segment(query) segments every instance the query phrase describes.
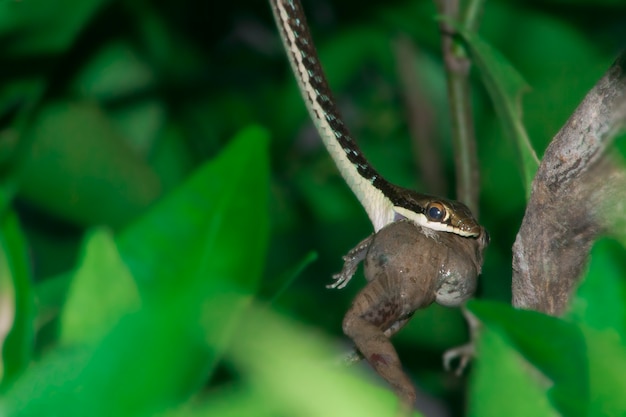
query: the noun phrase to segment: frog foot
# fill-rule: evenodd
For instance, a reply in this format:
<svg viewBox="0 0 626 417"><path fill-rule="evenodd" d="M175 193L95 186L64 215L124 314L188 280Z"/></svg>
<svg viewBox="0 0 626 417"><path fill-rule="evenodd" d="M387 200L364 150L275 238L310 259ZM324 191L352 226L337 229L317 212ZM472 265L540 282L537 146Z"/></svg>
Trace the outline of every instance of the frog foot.
<svg viewBox="0 0 626 417"><path fill-rule="evenodd" d="M475 355L475 351L474 344L471 342L445 351L443 355L443 363L445 371L453 371L456 376L461 376L463 372L471 360ZM452 363L458 361L458 365L455 369Z"/></svg>
<svg viewBox="0 0 626 417"><path fill-rule="evenodd" d="M344 263L343 267L340 273L333 275L333 283L327 285L326 287L332 289L342 289L348 284L354 275L359 264L365 257L370 244L374 235L372 234L360 242L343 257Z"/></svg>

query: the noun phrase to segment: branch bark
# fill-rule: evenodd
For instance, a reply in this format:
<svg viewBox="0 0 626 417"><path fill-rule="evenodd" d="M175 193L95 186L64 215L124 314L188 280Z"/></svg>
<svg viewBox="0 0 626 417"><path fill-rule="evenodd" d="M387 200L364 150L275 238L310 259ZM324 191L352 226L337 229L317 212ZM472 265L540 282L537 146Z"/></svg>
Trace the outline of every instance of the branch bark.
<svg viewBox="0 0 626 417"><path fill-rule="evenodd" d="M608 151L615 137L626 129L626 52L623 52L607 72L592 89L552 141L546 151L533 182L530 200L513 248L513 306L520 308L532 309L555 315L563 313L584 269L591 246L600 233L608 232L612 223L617 220L613 215L624 216L623 206L626 195L626 175L623 167L618 164ZM615 210L615 203L623 209Z"/></svg>
<svg viewBox="0 0 626 417"><path fill-rule="evenodd" d="M478 219L479 173L470 92L469 74L471 63L462 45L453 39L454 30L445 20L441 20L440 27L442 38L442 48L447 78L448 95L451 117L451 129L454 152L456 173L456 198L466 204ZM455 20L459 20L459 0L434 0L440 14ZM477 7L472 7L468 16L469 22L465 22L470 30L475 30L478 20Z"/></svg>

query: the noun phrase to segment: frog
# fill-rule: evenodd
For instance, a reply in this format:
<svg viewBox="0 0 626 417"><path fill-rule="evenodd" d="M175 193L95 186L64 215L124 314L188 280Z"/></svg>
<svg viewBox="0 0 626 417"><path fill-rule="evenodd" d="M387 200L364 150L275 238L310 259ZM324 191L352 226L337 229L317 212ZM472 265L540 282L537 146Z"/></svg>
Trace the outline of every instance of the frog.
<svg viewBox="0 0 626 417"><path fill-rule="evenodd" d="M335 275L331 288L344 288L352 278L361 262L367 283L357 294L343 319L342 327L344 334L354 342L356 348L372 367L392 388L400 399L401 405L405 410L413 409L416 399L415 387L405 372L390 338L405 326L417 310L425 308L434 303L449 307L460 307L475 293L478 277L482 270L483 252L489 241L489 234L481 227L477 237L467 237L452 233L434 230L405 219L391 223L360 242L343 257L344 265L340 273Z"/></svg>

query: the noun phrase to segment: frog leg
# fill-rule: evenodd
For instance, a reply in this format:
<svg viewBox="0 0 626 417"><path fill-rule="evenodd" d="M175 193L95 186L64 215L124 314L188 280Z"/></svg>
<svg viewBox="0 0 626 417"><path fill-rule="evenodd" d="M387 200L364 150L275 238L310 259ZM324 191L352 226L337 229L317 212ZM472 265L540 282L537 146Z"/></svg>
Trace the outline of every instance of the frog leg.
<svg viewBox="0 0 626 417"><path fill-rule="evenodd" d="M399 320L395 322L388 328L383 332L386 337L390 338L394 335L406 325L411 318L412 314L405 318ZM364 359L360 351L355 347L345 357L341 362L346 365L350 365Z"/></svg>
<svg viewBox="0 0 626 417"><path fill-rule="evenodd" d="M327 288L338 289L342 289L348 284L355 273L359 263L365 259L369 247L375 234L372 234L361 241L343 257L344 265L340 273L333 275L334 282L327 285Z"/></svg>
<svg viewBox="0 0 626 417"><path fill-rule="evenodd" d="M396 329L393 324L409 321L403 315L402 306L391 297L387 297L388 289L384 288L383 280L372 280L363 290L358 293L343 321L343 332L352 339L358 349L378 374L390 384L400 399L403 407L412 410L416 399L416 392L411 381L403 370L397 352L386 335L384 329Z"/></svg>

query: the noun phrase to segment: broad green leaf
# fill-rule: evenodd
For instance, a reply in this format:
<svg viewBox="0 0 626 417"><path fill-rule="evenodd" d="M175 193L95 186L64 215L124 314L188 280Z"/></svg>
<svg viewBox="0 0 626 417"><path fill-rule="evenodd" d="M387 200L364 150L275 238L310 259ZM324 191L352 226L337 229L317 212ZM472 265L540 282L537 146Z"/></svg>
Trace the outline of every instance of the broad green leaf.
<svg viewBox="0 0 626 417"><path fill-rule="evenodd" d="M111 119L117 129L123 134L126 141L138 154L147 159L148 156L152 156L152 152L162 133L165 128L165 121L167 120L166 107L163 102L156 100L138 100L130 103L126 106L118 108L114 111L110 112Z"/></svg>
<svg viewBox="0 0 626 417"><path fill-rule="evenodd" d="M309 252L294 266L283 274L283 276L276 280L277 284L274 284L272 289L263 291L271 296L270 304L271 303L275 302L289 287L301 274L306 268L318 258L318 254L315 252Z"/></svg>
<svg viewBox="0 0 626 417"><path fill-rule="evenodd" d="M254 390L249 387L250 384L239 384L235 386L230 386L225 388L212 390L210 397L201 402L197 401L191 401L175 410L170 410L156 417L239 417L243 416L260 417L274 417L280 415L281 404L269 400L258 390Z"/></svg>
<svg viewBox="0 0 626 417"><path fill-rule="evenodd" d="M74 276L73 270L59 275L51 277L37 283L35 287L37 314L37 332L40 332L44 327L53 323L56 324L55 320L57 320L67 297L68 292ZM58 338L58 333L55 329L53 340L49 340L39 337L40 346L44 345L48 342L56 343Z"/></svg>
<svg viewBox="0 0 626 417"><path fill-rule="evenodd" d="M599 331L610 330L617 333L622 341L626 343L626 286L624 279L626 272L626 250L617 242L607 239L602 239L595 243L591 252L589 269L570 305L570 311L566 317L577 323L582 324Z"/></svg>
<svg viewBox="0 0 626 417"><path fill-rule="evenodd" d="M156 78L154 71L135 49L128 42L114 41L101 48L74 79L73 88L83 95L96 98L100 100L109 100L122 97L145 89L155 84Z"/></svg>
<svg viewBox="0 0 626 417"><path fill-rule="evenodd" d="M621 416L626 412L626 398L624 394L626 386L626 349L614 331L606 330L600 331L582 326L587 346L587 353L589 360L590 394L590 416Z"/></svg>
<svg viewBox="0 0 626 417"><path fill-rule="evenodd" d="M221 417L256 416L338 416L357 415L361 417L388 416L396 415L397 400L390 389L368 380L370 377L352 368L339 365L339 353L334 351L332 342L323 338L315 329L308 328L285 319L258 305L253 305L246 320L241 322L233 336L233 342L227 352L227 359L231 368L235 367L238 374L242 376L241 380L222 389L212 390L212 395L192 401L174 411L168 412L158 417L209 416ZM214 307L226 307L235 300L227 297Z"/></svg>
<svg viewBox="0 0 626 417"><path fill-rule="evenodd" d="M330 342L323 339L319 333L313 329L297 325L279 317L264 309L253 307L247 317L238 327L228 352L227 356L250 383L250 387L269 403L275 407L279 407L282 412L276 415L342 417L349 416L372 417L396 415L397 399L388 386L381 387L367 381L367 376L348 367L340 367L331 359L339 357L337 353L332 351ZM226 306L229 302L225 299L222 305Z"/></svg>
<svg viewBox="0 0 626 417"><path fill-rule="evenodd" d="M4 52L10 55L18 55L40 53L55 53L64 51L72 44L76 37L100 7L107 3L107 0L59 0L55 1L41 0L30 0L26 1L0 1L0 40L4 40L3 45Z"/></svg>
<svg viewBox="0 0 626 417"><path fill-rule="evenodd" d="M195 152L190 148L185 140L184 132L180 129L180 125L174 123L170 123L162 127L159 133L159 137L150 153L150 162L155 171L161 179L163 190L170 190L181 184L186 177L195 167L193 155Z"/></svg>
<svg viewBox="0 0 626 417"><path fill-rule="evenodd" d="M520 164L520 170L523 178L527 197L530 197L531 184L539 164L538 156L533 148L523 123L523 116L521 108L521 94L528 88L526 83L512 65L507 61L505 57L474 33L468 31L450 22L463 37L471 53L472 61L478 68L486 88L490 96L497 114L503 125L506 134L517 147Z"/></svg>
<svg viewBox="0 0 626 417"><path fill-rule="evenodd" d="M252 128L242 132L217 158L201 167L187 182L116 239L119 250L137 281L142 303L140 310L123 317L95 349L57 350L55 355L34 366L7 395L3 405L10 415L54 415L73 416L150 415L172 407L187 399L207 381L235 323L258 284L263 268L268 230L268 172L267 139L264 130ZM228 305L218 304L226 295L230 295ZM111 262L119 266L114 253Z"/></svg>
<svg viewBox="0 0 626 417"><path fill-rule="evenodd" d="M588 366L585 341L581 332L577 327L562 320L533 311L515 310L511 306L497 303L472 301L468 305L469 310L488 327L500 329L520 353L554 383L549 392L550 397L560 411L569 416L585 416L589 399Z"/></svg>
<svg viewBox="0 0 626 417"><path fill-rule="evenodd" d="M32 142L23 157L20 169L20 195L55 214L82 225L103 224L118 227L124 225L141 213L160 196L161 190L159 180L151 169L126 143L102 109L93 103L80 101L53 102L44 107L28 130L26 139Z"/></svg>
<svg viewBox="0 0 626 417"><path fill-rule="evenodd" d="M135 277L142 281L175 286L180 284L170 281L171 277L183 276L190 280L220 283L219 278L227 272L226 276L236 278L230 283L236 287L252 291L256 288L262 267L268 229L268 187L267 134L263 129L251 128L241 132L216 160L206 164L190 177L187 182L140 220L127 229L118 239L120 251ZM248 235L255 238L244 238Z"/></svg>
<svg viewBox="0 0 626 417"><path fill-rule="evenodd" d="M194 42L188 42L186 38L187 34L184 27L177 27L172 24L171 17L166 14L149 2L132 1L124 4L126 13L136 22L133 32L134 43L142 46L142 55L163 75L170 79L184 79L190 76L195 77L198 71L207 71L207 64L202 46ZM215 90L209 95L214 98ZM223 117L225 112L220 112ZM238 126L242 126L241 122Z"/></svg>
<svg viewBox="0 0 626 417"><path fill-rule="evenodd" d="M112 236L109 232L103 229L96 229L86 237L79 267L73 276L64 307L61 313L60 324L61 328L60 339L61 343L72 344L98 341L105 334L109 332L122 317L132 311L138 310L140 303L138 291L132 276L121 259Z"/></svg>
<svg viewBox="0 0 626 417"><path fill-rule="evenodd" d="M35 364L30 366L11 386L9 390L5 390L0 398L0 407L4 416L28 416L43 415L64 414L70 404L64 408L59 404L54 404L50 399L52 387L62 387L79 376L80 372L88 362L93 350L82 346L69 349L62 349L58 348L48 351L45 356ZM41 395L46 395L45 404L41 404L37 407L33 407L33 399L42 400ZM47 405L51 407L47 410L43 410Z"/></svg>
<svg viewBox="0 0 626 417"><path fill-rule="evenodd" d="M155 87L157 80L155 69L150 67L146 59L130 42L117 40L104 45L84 67L74 80L72 88L80 95L90 97L104 102L118 101L125 104L116 106L108 112L116 127L123 135L127 143L142 156L148 154L153 148L155 142L165 123L168 119L165 107L160 97L155 97L151 95L144 97L144 92Z"/></svg>
<svg viewBox="0 0 626 417"><path fill-rule="evenodd" d="M170 407L184 399L200 386L208 371L207 362L213 353L203 340L203 333L198 324L199 309L189 301L196 301L187 294L189 287L169 297L149 297L138 312L122 318L116 326L95 349L82 346L67 348L59 347L47 354L41 362L30 368L5 396L1 405L8 416L58 415L71 416L150 415L153 411Z"/></svg>
<svg viewBox="0 0 626 417"><path fill-rule="evenodd" d="M624 305L626 294L624 279L626 264L624 260L624 247L611 239L602 239L595 243L591 252L589 269L572 302L567 317L582 327L586 342L589 367L590 389L590 415L622 415L626 409L626 401L623 394L626 390L624 378L626 371L626 333L626 311Z"/></svg>
<svg viewBox="0 0 626 417"><path fill-rule="evenodd" d="M471 379L469 405L469 416L484 417L492 417L508 416L512 417L543 416L556 416L560 415L551 405L546 394L550 382L541 378L538 374L508 340L503 329L486 325L482 332L477 349L478 358Z"/></svg>
<svg viewBox="0 0 626 417"><path fill-rule="evenodd" d="M1 353L0 372L0 381L4 384L11 381L26 368L31 359L33 348L35 314L34 309L34 296L27 256L27 247L16 215L12 212L3 212L0 216L0 349Z"/></svg>

